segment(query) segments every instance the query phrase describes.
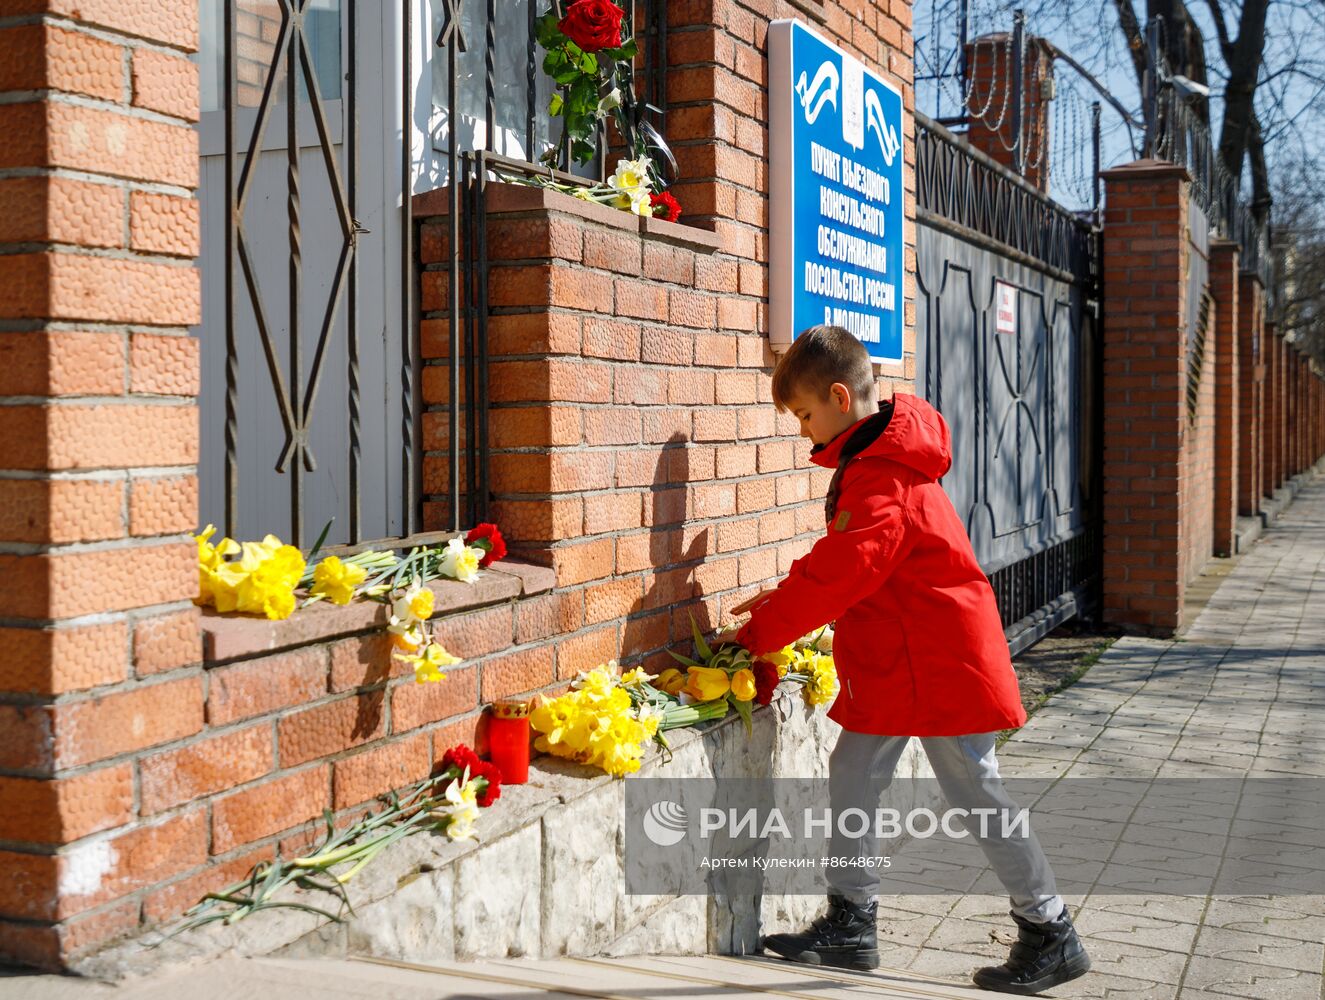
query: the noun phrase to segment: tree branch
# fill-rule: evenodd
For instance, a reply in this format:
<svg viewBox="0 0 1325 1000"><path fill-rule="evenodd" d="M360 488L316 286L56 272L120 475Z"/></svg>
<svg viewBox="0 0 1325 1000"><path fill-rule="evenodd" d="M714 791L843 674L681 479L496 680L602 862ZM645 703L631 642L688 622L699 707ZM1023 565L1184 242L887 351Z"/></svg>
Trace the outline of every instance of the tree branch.
<svg viewBox="0 0 1325 1000"><path fill-rule="evenodd" d="M1227 64L1232 58L1232 43L1229 35L1225 18L1219 0L1206 0L1215 25L1222 56Z"/></svg>
<svg viewBox="0 0 1325 1000"><path fill-rule="evenodd" d="M1124 35L1139 87L1144 88L1147 63L1145 52L1145 42L1131 0L1112 0L1117 12L1119 23Z"/></svg>

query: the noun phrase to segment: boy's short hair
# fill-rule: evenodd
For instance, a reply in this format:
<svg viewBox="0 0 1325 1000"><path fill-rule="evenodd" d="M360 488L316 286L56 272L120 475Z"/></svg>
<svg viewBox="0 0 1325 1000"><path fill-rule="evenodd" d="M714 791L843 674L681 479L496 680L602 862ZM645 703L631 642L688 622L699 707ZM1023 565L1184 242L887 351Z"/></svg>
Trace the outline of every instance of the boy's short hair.
<svg viewBox="0 0 1325 1000"><path fill-rule="evenodd" d="M775 406L781 412L786 411L789 399L802 391L814 391L821 399L826 397L830 386L839 382L847 386L855 398L870 399L875 391L873 366L866 348L853 334L838 326L824 324L811 327L800 333L778 363L773 374L772 393Z"/></svg>

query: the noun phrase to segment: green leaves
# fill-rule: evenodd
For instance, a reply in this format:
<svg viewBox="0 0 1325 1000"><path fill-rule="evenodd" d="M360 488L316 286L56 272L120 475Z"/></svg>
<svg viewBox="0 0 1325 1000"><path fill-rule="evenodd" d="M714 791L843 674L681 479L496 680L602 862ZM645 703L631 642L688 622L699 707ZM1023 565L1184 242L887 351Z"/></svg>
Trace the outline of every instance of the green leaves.
<svg viewBox="0 0 1325 1000"><path fill-rule="evenodd" d="M713 656L712 652L704 640L702 632L692 614L690 620L695 647L698 655L703 662L708 663Z"/></svg>
<svg viewBox="0 0 1325 1000"><path fill-rule="evenodd" d="M625 116L624 106L634 107L633 62L639 51L635 38L626 38L622 45L594 53L586 52L560 30L555 9L535 20L535 38L545 53L543 70L559 87L547 106L551 115L563 118L563 134L556 147L541 157L542 161L555 166L561 158L561 149L568 146L570 159L582 164L589 164L597 154L599 133L602 121L608 114L615 114L624 136L633 137L637 132ZM615 88L620 90L620 97L606 100ZM627 152L631 155L637 154L633 140Z"/></svg>

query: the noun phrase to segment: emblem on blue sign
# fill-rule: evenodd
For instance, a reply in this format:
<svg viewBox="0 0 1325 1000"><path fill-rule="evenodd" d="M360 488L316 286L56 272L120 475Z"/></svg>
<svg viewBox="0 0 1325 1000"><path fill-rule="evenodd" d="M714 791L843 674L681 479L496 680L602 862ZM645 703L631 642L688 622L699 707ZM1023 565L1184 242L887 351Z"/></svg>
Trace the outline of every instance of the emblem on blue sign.
<svg viewBox="0 0 1325 1000"><path fill-rule="evenodd" d="M770 218L770 334L774 347L787 346L800 331L822 322L847 328L863 342L876 362L902 361L903 298L903 200L902 167L903 106L900 92L860 62L797 21L773 21L769 30L771 193Z"/></svg>

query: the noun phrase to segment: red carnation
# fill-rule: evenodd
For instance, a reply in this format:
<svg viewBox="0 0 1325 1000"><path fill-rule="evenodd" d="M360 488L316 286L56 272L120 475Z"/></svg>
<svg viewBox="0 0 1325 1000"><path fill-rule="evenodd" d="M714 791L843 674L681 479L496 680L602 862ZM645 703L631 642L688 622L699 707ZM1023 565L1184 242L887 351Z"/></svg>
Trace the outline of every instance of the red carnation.
<svg viewBox="0 0 1325 1000"><path fill-rule="evenodd" d="M475 752L465 744L459 744L446 751L442 759L441 768L443 772L453 768L461 777L468 769L472 778L477 771L478 766L482 763Z"/></svg>
<svg viewBox="0 0 1325 1000"><path fill-rule="evenodd" d="M480 565L486 568L494 561L504 558L507 554L507 547L497 525L489 523L480 523L465 536L465 543L484 550L486 554L481 561Z"/></svg>
<svg viewBox="0 0 1325 1000"><path fill-rule="evenodd" d="M775 665L765 660L758 660L753 665L756 687L755 700L759 705L769 705L780 679Z"/></svg>
<svg viewBox="0 0 1325 1000"><path fill-rule="evenodd" d="M592 53L607 48L618 48L621 44L621 25L625 11L608 0L576 0L569 7L565 16L557 23L560 31L586 53Z"/></svg>
<svg viewBox="0 0 1325 1000"><path fill-rule="evenodd" d="M487 782L485 790L477 797L477 805L486 808L501 796L501 773L496 764L485 761L478 761L476 769L471 772L471 777L476 776L483 779Z"/></svg>
<svg viewBox="0 0 1325 1000"><path fill-rule="evenodd" d="M669 222L677 222L682 212L681 207L675 197L668 192L663 192L659 194L652 194L650 199L654 217Z"/></svg>

